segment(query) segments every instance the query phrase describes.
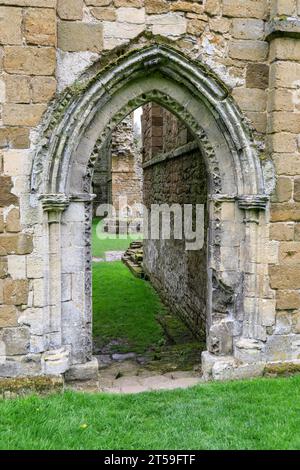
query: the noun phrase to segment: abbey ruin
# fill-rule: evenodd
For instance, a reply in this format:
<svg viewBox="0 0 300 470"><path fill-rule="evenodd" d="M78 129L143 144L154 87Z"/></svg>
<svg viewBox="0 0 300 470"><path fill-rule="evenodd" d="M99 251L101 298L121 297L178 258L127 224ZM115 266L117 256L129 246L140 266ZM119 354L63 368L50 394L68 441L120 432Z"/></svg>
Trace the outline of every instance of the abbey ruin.
<svg viewBox="0 0 300 470"><path fill-rule="evenodd" d="M86 380L99 372L92 348L92 282L91 223L98 206L126 192L130 205L143 202L146 207L157 204L202 204L204 208L204 246L196 251L185 250L185 240L144 239L144 267L153 285L184 320L196 337L206 337L206 349L199 358L204 379L224 380L260 376L275 366L300 368L300 0L1 0L0 5L0 163L0 377L41 376L62 375ZM142 109L142 147L134 142L133 111Z"/></svg>

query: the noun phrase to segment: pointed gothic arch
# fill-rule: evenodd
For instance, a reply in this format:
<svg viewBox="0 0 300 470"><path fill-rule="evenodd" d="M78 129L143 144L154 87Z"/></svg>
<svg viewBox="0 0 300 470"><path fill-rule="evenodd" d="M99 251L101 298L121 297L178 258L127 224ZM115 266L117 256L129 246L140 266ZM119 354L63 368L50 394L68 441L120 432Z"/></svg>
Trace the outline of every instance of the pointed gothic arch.
<svg viewBox="0 0 300 470"><path fill-rule="evenodd" d="M242 336L259 341L259 309L260 295L257 282L245 287L245 279L248 274L258 276L265 267L259 256L259 242L264 230L264 212L268 202L262 168L247 125L224 85L204 66L183 56L180 52L163 45L153 45L128 54L101 70L86 83L81 83L73 90L68 90L49 112L42 130L41 143L33 162L31 177L32 205L42 204L47 220L47 239L49 243L47 254L48 278L45 282L46 295L49 300L45 315L52 331L51 350L65 349L70 364L81 364L91 360L91 252L90 248L91 206L91 182L95 160L93 152L95 145L99 146L122 119L136 108L150 101L157 102L181 118L193 134L206 163L209 180L209 275L207 328L208 350L217 358L223 355L237 356L238 342ZM76 285L76 300L62 301L62 283L64 274L70 274ZM221 315L217 305L221 300L223 304ZM233 230L237 241L232 247ZM71 229L75 223L77 232Z"/></svg>

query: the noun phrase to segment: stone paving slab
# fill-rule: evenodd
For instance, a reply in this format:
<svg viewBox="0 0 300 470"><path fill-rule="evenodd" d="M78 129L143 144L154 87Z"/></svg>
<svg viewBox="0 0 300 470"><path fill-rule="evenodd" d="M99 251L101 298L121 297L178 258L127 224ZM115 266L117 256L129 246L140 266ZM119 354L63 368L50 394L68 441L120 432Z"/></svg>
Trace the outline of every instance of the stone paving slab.
<svg viewBox="0 0 300 470"><path fill-rule="evenodd" d="M153 375L148 377L135 375L136 376L124 376L119 378L107 377L100 375L98 381L75 382L67 384L67 388L69 388L77 391L88 392L122 393L127 394L134 393L138 393L150 391L167 390L173 390L179 388L186 388L191 387L203 382L203 380L200 375L197 375L190 371L177 371L177 372L160 375Z"/></svg>

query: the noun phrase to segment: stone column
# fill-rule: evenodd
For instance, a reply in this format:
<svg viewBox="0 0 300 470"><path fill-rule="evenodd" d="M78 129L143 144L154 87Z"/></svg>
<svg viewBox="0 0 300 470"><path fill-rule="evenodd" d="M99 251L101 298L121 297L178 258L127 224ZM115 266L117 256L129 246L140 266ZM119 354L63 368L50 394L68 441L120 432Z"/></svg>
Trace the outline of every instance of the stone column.
<svg viewBox="0 0 300 470"><path fill-rule="evenodd" d="M69 204L68 198L63 194L47 194L40 197L45 214L45 222L47 226L48 254L48 277L46 280L46 298L48 314L45 316L46 322L45 326L49 335L49 350L56 350L62 347L61 320L61 238L61 217L62 213Z"/></svg>
<svg viewBox="0 0 300 470"><path fill-rule="evenodd" d="M259 360L264 341L266 341L267 334L266 329L268 325L264 316L264 311L268 308L268 315L275 315L275 305L273 300L264 298L266 294L262 287L268 276L268 254L269 250L267 234L265 230L266 226L265 211L268 200L268 196L246 196L239 199L239 206L244 212L245 236L245 243L244 258L242 259L244 276L244 283L243 322L242 335L235 345L235 356L246 362L253 362Z"/></svg>

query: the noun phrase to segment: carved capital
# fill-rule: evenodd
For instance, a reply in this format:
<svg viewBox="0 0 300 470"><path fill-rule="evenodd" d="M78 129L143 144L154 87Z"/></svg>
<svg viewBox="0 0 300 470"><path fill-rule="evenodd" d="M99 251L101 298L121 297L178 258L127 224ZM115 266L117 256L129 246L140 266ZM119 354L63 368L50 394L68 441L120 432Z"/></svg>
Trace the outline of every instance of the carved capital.
<svg viewBox="0 0 300 470"><path fill-rule="evenodd" d="M42 206L45 212L63 212L69 204L69 199L65 194L59 193L61 194L47 194L41 195L39 199L41 200L42 204Z"/></svg>
<svg viewBox="0 0 300 470"><path fill-rule="evenodd" d="M245 210L266 210L267 204L269 200L269 197L265 195L244 195L246 196L242 196L238 197L238 200L239 208Z"/></svg>

